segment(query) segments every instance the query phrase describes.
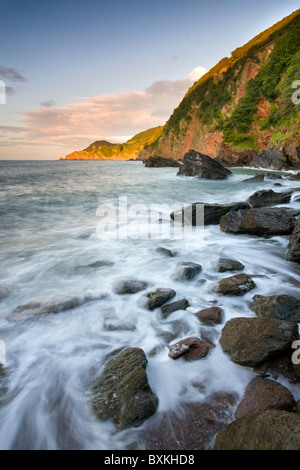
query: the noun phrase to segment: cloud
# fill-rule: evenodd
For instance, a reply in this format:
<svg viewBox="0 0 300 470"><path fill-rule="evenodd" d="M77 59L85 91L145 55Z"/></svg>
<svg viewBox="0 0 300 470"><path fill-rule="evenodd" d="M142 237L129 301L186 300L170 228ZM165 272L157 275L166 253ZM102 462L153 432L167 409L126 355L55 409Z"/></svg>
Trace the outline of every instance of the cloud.
<svg viewBox="0 0 300 470"><path fill-rule="evenodd" d="M57 105L57 103L55 101L51 100L46 100L48 101L44 101L40 103L41 106L45 108L47 108L52 107Z"/></svg>
<svg viewBox="0 0 300 470"><path fill-rule="evenodd" d="M138 133L149 128L164 124L169 118L195 80L207 70L199 65L189 74L188 78L180 80L163 80L155 81L143 91L135 91L123 89L116 93L106 94L90 97L75 97L74 102L58 107L53 100L42 101L40 108L25 113L21 113L23 117L21 126L16 127L14 136L8 132L14 129L2 127L3 134L7 132L7 146L18 144L25 146L36 145L59 147L65 146L66 154L76 150L84 148L93 141L103 139L113 142L123 142ZM123 136L129 136L126 140Z"/></svg>
<svg viewBox="0 0 300 470"><path fill-rule="evenodd" d="M190 81L194 82L200 79L203 75L207 73L208 71L205 67L199 66L197 66L188 76Z"/></svg>
<svg viewBox="0 0 300 470"><path fill-rule="evenodd" d="M23 83L27 82L27 79L19 73L16 69L12 68L9 68L2 65L0 65L0 79L5 80L11 81L17 83Z"/></svg>

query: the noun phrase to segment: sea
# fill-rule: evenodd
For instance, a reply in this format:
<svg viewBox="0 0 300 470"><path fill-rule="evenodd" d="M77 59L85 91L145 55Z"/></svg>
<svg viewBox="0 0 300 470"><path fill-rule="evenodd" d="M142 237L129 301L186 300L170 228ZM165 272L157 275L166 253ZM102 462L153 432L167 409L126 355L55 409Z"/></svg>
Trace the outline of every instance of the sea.
<svg viewBox="0 0 300 470"><path fill-rule="evenodd" d="M0 450L57 450L64 449L103 450L122 450L136 442L145 425L117 433L111 420L100 422L93 411L91 389L111 357L126 347L142 347L148 359L147 374L150 386L159 398L158 412L175 413L186 403L203 403L212 393L227 392L242 396L246 386L254 376L254 369L234 364L222 350L218 341L225 323L235 317L255 317L249 306L254 295L289 294L299 298L300 274L299 265L285 260L289 236L264 237L225 234L217 224L175 231L169 213L193 202L222 203L244 201L258 189L272 189L279 192L299 187L299 182L284 180L269 180L263 183L242 182L263 170L233 168L231 177L222 181L211 181L177 175L177 168L145 168L142 162L88 161L0 161L0 218L1 247L0 292L5 293L0 300L0 341L5 373L0 382ZM215 290L216 282L232 273L218 273L214 267L218 258L236 259L245 266L244 272L253 276L256 288L240 297L219 295ZM170 359L167 337L172 338L171 344L186 337L202 337L209 334L216 346L205 359L190 362ZM172 300L188 299L189 308L174 312L165 320L159 308L152 311L147 308L147 293L158 288L173 288L177 294ZM220 306L224 312L223 323L204 328L195 315L198 311L212 306ZM192 262L202 265L202 271L192 280L184 281L174 278L178 262ZM119 295L114 287L123 279L133 279L147 283L146 289L132 294ZM291 390L296 400L300 398L299 389L279 374L277 380ZM40 305L66 305L71 300L69 307L60 311L37 311ZM294 192L290 203L282 206L300 210L300 190ZM170 249L174 256L166 256L159 247Z"/></svg>

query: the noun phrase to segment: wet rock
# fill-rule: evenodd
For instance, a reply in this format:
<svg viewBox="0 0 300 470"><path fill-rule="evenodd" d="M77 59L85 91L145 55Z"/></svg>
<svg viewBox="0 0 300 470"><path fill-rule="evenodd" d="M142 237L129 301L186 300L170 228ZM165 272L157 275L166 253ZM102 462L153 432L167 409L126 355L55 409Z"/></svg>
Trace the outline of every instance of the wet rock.
<svg viewBox="0 0 300 470"><path fill-rule="evenodd" d="M207 356L210 351L214 346L211 342L205 341L195 337L189 337L175 343L169 347L169 357L175 360L183 356L186 361L192 361L201 359Z"/></svg>
<svg viewBox="0 0 300 470"><path fill-rule="evenodd" d="M173 159L161 156L152 156L144 160L145 167L156 167L154 168L161 167L179 167L182 165L177 161Z"/></svg>
<svg viewBox="0 0 300 470"><path fill-rule="evenodd" d="M247 234L259 236L280 235L287 235L291 233L294 227L295 218L284 209L278 208L263 208L259 209L241 210L237 212L230 212L228 213L220 219L220 229L227 233L242 234Z"/></svg>
<svg viewBox="0 0 300 470"><path fill-rule="evenodd" d="M129 294L134 294L138 292L146 289L148 285L148 283L143 281L132 279L126 279L119 281L114 287L114 292L120 295Z"/></svg>
<svg viewBox="0 0 300 470"><path fill-rule="evenodd" d="M296 404L296 413L299 414L300 414L300 400L298 400Z"/></svg>
<svg viewBox="0 0 300 470"><path fill-rule="evenodd" d="M285 143L281 147L267 148L259 152L256 158L249 163L251 167L272 169L277 170L289 170L294 168L299 170L300 162L300 149L298 146Z"/></svg>
<svg viewBox="0 0 300 470"><path fill-rule="evenodd" d="M76 267L75 270L76 273L83 273L90 269L98 269L103 267L112 266L114 265L114 263L110 261L106 260L99 260L97 261L89 264Z"/></svg>
<svg viewBox="0 0 300 470"><path fill-rule="evenodd" d="M119 318L114 314L108 314L104 316L103 328L109 331L132 331L136 329L136 326L132 322L124 320Z"/></svg>
<svg viewBox="0 0 300 470"><path fill-rule="evenodd" d="M294 322L300 322L300 301L294 297L284 294L279 295L267 296L255 295L251 304L250 303L250 307L258 316L265 317L271 317Z"/></svg>
<svg viewBox="0 0 300 470"><path fill-rule="evenodd" d="M196 313L195 315L201 322L202 323L207 326L213 326L213 325L222 323L223 319L223 311L224 310L219 307L209 307L211 308L204 309Z"/></svg>
<svg viewBox="0 0 300 470"><path fill-rule="evenodd" d="M162 316L164 318L166 318L171 314L176 311L181 310L185 310L189 307L189 303L188 300L184 299L182 299L175 302L166 305L161 308Z"/></svg>
<svg viewBox="0 0 300 470"><path fill-rule="evenodd" d="M0 300L6 298L9 294L9 289L3 286L0 286Z"/></svg>
<svg viewBox="0 0 300 470"><path fill-rule="evenodd" d="M181 209L173 212L170 215L171 220L186 226L193 226L212 225L219 224L221 217L228 213L228 212L251 208L249 204L245 202L239 202L227 204L211 204L199 202L196 202ZM204 221L202 215L202 207L204 212Z"/></svg>
<svg viewBox="0 0 300 470"><path fill-rule="evenodd" d="M158 247L156 251L161 254L169 257L174 257L176 254L170 250L166 248L162 247Z"/></svg>
<svg viewBox="0 0 300 470"><path fill-rule="evenodd" d="M298 217L295 222L294 228L292 234L291 234L288 246L287 255L286 257L288 261L290 261L300 263L300 217Z"/></svg>
<svg viewBox="0 0 300 470"><path fill-rule="evenodd" d="M249 178L242 181L243 183L254 182L262 182L266 180L278 180L278 179L282 180L284 178L280 175L271 173L261 173L263 174L258 174L254 176Z"/></svg>
<svg viewBox="0 0 300 470"><path fill-rule="evenodd" d="M244 265L241 263L235 260L222 258L219 258L214 267L217 272L235 271L239 271L244 269Z"/></svg>
<svg viewBox="0 0 300 470"><path fill-rule="evenodd" d="M297 364L293 362L292 363L292 367L294 372L298 379L299 378L300 380L300 362ZM297 363L300 358L300 352L297 356Z"/></svg>
<svg viewBox="0 0 300 470"><path fill-rule="evenodd" d="M143 429L139 434L139 445L141 449L158 451L159 450L180 450L185 451L190 450L207 450L211 448L213 438L216 433L232 420L233 416L233 408L236 402L236 398L233 394L215 394L208 397L204 403L199 403L185 404L174 412L163 412L158 413L145 423Z"/></svg>
<svg viewBox="0 0 300 470"><path fill-rule="evenodd" d="M252 208L256 208L273 205L286 203L290 202L293 191L289 191L280 193L277 193L270 189L268 190L261 190L256 192L247 199L247 201Z"/></svg>
<svg viewBox="0 0 300 470"><path fill-rule="evenodd" d="M235 412L235 418L237 419L254 412L263 411L270 409L276 409L289 411L293 411L295 406L295 401L291 392L285 387L279 383L273 380L260 378L253 378L246 388L244 395Z"/></svg>
<svg viewBox="0 0 300 470"><path fill-rule="evenodd" d="M159 288L155 290L157 291L149 292L147 295L148 299L148 307L150 310L154 310L156 308L161 307L161 306L172 298L176 296L176 294L175 290L168 288Z"/></svg>
<svg viewBox="0 0 300 470"><path fill-rule="evenodd" d="M66 299L54 301L51 300L47 301L43 299L37 299L21 305L16 308L12 313L7 316L8 320L12 321L16 321L43 314L55 314L75 308L80 306L87 302L96 300L100 300L107 297L107 294L93 295L89 294L82 297L74 297Z"/></svg>
<svg viewBox="0 0 300 470"><path fill-rule="evenodd" d="M219 180L225 179L232 174L231 171L226 168L218 162L208 156L194 150L189 150L185 155L183 160L183 164L176 175L194 176L202 179Z"/></svg>
<svg viewBox="0 0 300 470"><path fill-rule="evenodd" d="M177 264L176 270L174 274L174 279L179 281L184 280L191 280L195 278L197 274L199 274L202 269L202 266L196 263L190 262L181 262Z"/></svg>
<svg viewBox="0 0 300 470"><path fill-rule="evenodd" d="M227 322L224 327L220 339L220 344L224 352L228 354L233 362L244 366L255 367L273 356L291 347L292 342L297 338L298 332L298 327L297 323L283 321L277 318L255 317L250 318L238 317Z"/></svg>
<svg viewBox="0 0 300 470"><path fill-rule="evenodd" d="M219 293L223 295L243 295L256 287L255 283L249 275L243 273L231 277L225 278L219 281L215 290Z"/></svg>
<svg viewBox="0 0 300 470"><path fill-rule="evenodd" d="M234 421L219 431L216 437L213 450L300 450L300 417L298 414L280 410L268 410L263 412L253 413L245 416Z"/></svg>
<svg viewBox="0 0 300 470"><path fill-rule="evenodd" d="M97 416L101 420L112 419L118 431L122 430L131 426L138 427L147 419L155 413L158 407L158 398L149 386L146 370L147 363L147 359L143 350L138 348L127 348L108 362L102 374L99 379L92 388L92 401L94 410Z"/></svg>

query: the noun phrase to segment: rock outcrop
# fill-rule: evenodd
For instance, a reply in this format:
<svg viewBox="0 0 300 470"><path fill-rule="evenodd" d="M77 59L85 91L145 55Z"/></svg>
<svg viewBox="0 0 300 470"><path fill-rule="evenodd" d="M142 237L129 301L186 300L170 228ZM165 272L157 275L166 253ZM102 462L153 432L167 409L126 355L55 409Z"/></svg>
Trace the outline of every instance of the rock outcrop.
<svg viewBox="0 0 300 470"><path fill-rule="evenodd" d="M295 222L294 228L289 241L287 255L286 257L288 261L291 261L299 263L300 261L300 217L298 217Z"/></svg>
<svg viewBox="0 0 300 470"><path fill-rule="evenodd" d="M175 160L174 159L168 158L161 156L159 156L155 155L157 156L152 156L147 159L144 161L145 167L152 167L156 168L163 167L179 167L182 165Z"/></svg>

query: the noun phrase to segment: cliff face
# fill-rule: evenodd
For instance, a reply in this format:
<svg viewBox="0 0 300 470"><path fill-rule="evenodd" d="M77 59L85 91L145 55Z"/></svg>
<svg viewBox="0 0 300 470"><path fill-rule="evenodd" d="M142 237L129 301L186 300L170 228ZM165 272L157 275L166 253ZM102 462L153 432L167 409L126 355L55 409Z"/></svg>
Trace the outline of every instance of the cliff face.
<svg viewBox="0 0 300 470"><path fill-rule="evenodd" d="M133 138L122 144L114 144L103 140L94 142L85 149L80 151L76 151L66 156L63 160L122 160L137 159L139 152L143 149L145 145L150 145L159 138L163 130L163 126L159 126L140 133L133 137Z"/></svg>
<svg viewBox="0 0 300 470"><path fill-rule="evenodd" d="M213 158L228 166L262 166L270 164L270 157L274 164L274 168L300 168L300 106L295 99L295 82L300 79L300 9L291 15L257 36L242 47L233 52L230 58L224 58L204 76L192 86L167 122L160 137L140 151L139 156L144 159L155 154L180 160L189 149L194 149Z"/></svg>

